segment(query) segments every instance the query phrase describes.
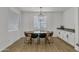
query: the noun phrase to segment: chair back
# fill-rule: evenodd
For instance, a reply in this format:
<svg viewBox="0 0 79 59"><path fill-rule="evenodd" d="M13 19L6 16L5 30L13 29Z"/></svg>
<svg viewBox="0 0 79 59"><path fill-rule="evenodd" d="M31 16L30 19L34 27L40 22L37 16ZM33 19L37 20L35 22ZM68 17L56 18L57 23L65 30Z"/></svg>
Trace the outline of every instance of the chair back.
<svg viewBox="0 0 79 59"><path fill-rule="evenodd" d="M27 37L31 37L31 33L28 33L24 32L24 35Z"/></svg>
<svg viewBox="0 0 79 59"><path fill-rule="evenodd" d="M38 36L38 34L36 33L32 33L31 36L31 38L37 38Z"/></svg>
<svg viewBox="0 0 79 59"><path fill-rule="evenodd" d="M28 34L25 32L24 33L24 34L27 38Z"/></svg>
<svg viewBox="0 0 79 59"><path fill-rule="evenodd" d="M40 33L39 36L41 38L45 38L46 37L46 33Z"/></svg>
<svg viewBox="0 0 79 59"><path fill-rule="evenodd" d="M52 33L51 31L50 36L53 36L53 32Z"/></svg>

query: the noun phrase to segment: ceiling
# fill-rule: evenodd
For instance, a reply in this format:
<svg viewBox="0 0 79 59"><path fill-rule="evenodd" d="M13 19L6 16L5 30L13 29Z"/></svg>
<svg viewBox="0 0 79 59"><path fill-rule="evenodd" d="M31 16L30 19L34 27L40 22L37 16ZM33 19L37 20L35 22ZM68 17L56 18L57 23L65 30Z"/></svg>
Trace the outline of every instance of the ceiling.
<svg viewBox="0 0 79 59"><path fill-rule="evenodd" d="M69 8L71 7L42 7L42 11L45 12L62 12L68 9ZM23 12L39 12L40 11L40 7L17 7Z"/></svg>

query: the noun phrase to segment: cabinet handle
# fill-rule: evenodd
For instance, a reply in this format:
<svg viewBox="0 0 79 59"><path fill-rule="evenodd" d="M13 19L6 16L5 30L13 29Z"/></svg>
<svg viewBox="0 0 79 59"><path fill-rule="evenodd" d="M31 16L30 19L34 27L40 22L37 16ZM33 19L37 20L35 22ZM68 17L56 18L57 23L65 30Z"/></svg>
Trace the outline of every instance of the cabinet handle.
<svg viewBox="0 0 79 59"><path fill-rule="evenodd" d="M66 37L68 38L68 33Z"/></svg>
<svg viewBox="0 0 79 59"><path fill-rule="evenodd" d="M60 32L59 33L60 35Z"/></svg>

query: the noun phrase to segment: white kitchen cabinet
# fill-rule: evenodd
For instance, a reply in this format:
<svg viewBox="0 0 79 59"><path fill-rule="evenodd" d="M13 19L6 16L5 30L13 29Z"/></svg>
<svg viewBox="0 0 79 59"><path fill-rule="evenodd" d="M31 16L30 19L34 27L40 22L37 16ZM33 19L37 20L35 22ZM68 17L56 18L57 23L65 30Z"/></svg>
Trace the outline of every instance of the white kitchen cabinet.
<svg viewBox="0 0 79 59"><path fill-rule="evenodd" d="M58 30L58 37L62 39L63 37L63 35L62 30Z"/></svg>
<svg viewBox="0 0 79 59"><path fill-rule="evenodd" d="M57 37L60 37L60 30L57 30Z"/></svg>
<svg viewBox="0 0 79 59"><path fill-rule="evenodd" d="M65 41L67 41L67 32L66 32L62 30L58 30L58 37L64 40Z"/></svg>
<svg viewBox="0 0 79 59"><path fill-rule="evenodd" d="M67 42L68 40L68 33L65 31L63 31L62 35L63 33L63 40Z"/></svg>
<svg viewBox="0 0 79 59"><path fill-rule="evenodd" d="M75 33L74 32L70 32L62 30L58 30L58 37L62 39L69 44L73 46L75 45Z"/></svg>
<svg viewBox="0 0 79 59"><path fill-rule="evenodd" d="M69 44L71 44L73 47L75 44L75 34L71 32L70 31L68 40Z"/></svg>
<svg viewBox="0 0 79 59"><path fill-rule="evenodd" d="M60 37L60 30L57 30L57 37Z"/></svg>

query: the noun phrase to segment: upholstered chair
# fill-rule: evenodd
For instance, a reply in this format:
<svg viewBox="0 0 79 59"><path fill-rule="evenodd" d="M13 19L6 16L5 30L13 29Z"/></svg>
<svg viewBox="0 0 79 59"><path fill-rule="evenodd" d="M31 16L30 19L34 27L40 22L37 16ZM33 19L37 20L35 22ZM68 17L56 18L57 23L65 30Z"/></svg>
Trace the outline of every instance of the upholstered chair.
<svg viewBox="0 0 79 59"><path fill-rule="evenodd" d="M38 43L38 38L37 40L38 34L36 33L32 33L31 35L31 39L33 42L34 43Z"/></svg>
<svg viewBox="0 0 79 59"><path fill-rule="evenodd" d="M46 43L46 38L45 40L46 36L46 33L40 33L39 36L40 39L40 43Z"/></svg>

